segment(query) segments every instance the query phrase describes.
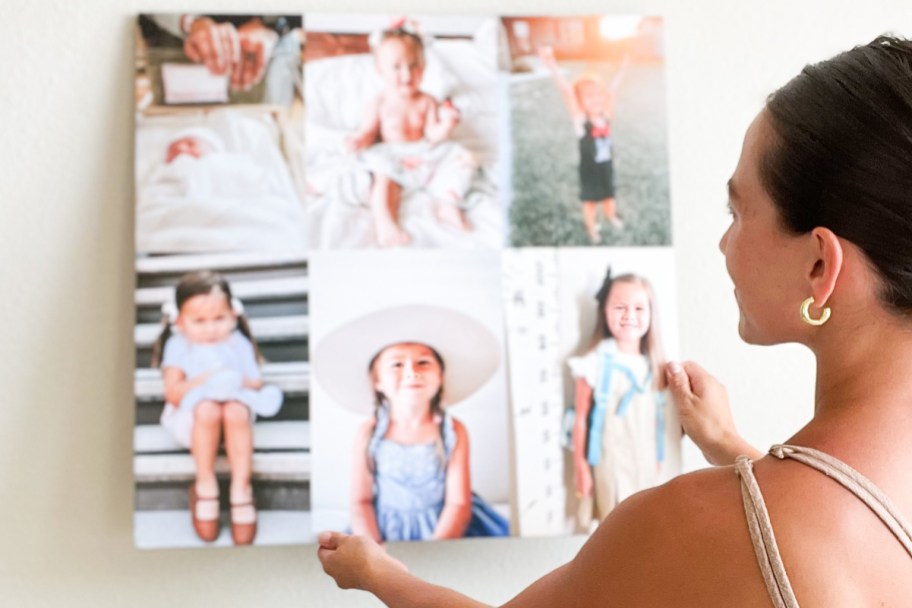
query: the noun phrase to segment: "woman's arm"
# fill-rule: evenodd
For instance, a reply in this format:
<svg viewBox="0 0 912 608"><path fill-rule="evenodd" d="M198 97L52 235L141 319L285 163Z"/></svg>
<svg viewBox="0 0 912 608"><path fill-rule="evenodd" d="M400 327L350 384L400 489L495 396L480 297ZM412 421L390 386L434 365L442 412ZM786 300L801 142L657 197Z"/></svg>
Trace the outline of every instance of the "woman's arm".
<svg viewBox="0 0 912 608"><path fill-rule="evenodd" d="M547 574L507 603L504 608L588 608L592 606L669 606L726 605L723 600L738 586L762 593L762 578L736 581L733 573L752 572L756 567L742 511L737 477L728 470L717 469L678 478L667 485L633 495L612 511L572 561ZM461 594L420 580L406 571L405 567L368 539L327 532L320 537L318 555L326 571L343 588L356 588L371 592L391 608L477 608L487 606Z"/></svg>
<svg viewBox="0 0 912 608"><path fill-rule="evenodd" d="M491 608L487 605L452 590L428 583L410 574L404 564L387 554L381 546L366 538L334 532L324 532L319 537L318 556L326 573L333 577L341 589L361 589L374 594L388 606L398 608L431 608L436 607L459 608Z"/></svg>
<svg viewBox="0 0 912 608"><path fill-rule="evenodd" d="M164 395L166 403L168 403L178 406L187 392L203 384L210 376L212 372L206 372L188 380L184 371L179 368L170 366L162 368L162 374L164 385Z"/></svg>
<svg viewBox="0 0 912 608"><path fill-rule="evenodd" d="M463 424L453 418L454 431L456 436L456 442L446 470L445 503L432 538L436 540L462 537L471 519L471 506L472 502L469 465L469 447L468 434Z"/></svg>
<svg viewBox="0 0 912 608"><path fill-rule="evenodd" d="M368 463L368 445L374 429L375 422L369 419L360 428L354 442L351 506L351 525L353 533L367 536L377 542L382 540L377 522L374 504L373 487L374 477Z"/></svg>
<svg viewBox="0 0 912 608"><path fill-rule="evenodd" d="M588 419L592 404L592 389L584 378L577 378L575 389L575 397L574 406L575 410L574 423L572 431L572 441L576 491L579 497L589 496L592 492L593 482L591 470L588 461L586 451L588 428Z"/></svg>

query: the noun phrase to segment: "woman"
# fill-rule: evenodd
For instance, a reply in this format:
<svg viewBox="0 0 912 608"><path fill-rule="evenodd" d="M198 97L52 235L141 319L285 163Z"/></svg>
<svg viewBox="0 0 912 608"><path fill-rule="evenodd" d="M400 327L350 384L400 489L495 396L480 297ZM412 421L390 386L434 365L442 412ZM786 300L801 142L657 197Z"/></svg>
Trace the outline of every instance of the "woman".
<svg viewBox="0 0 912 608"><path fill-rule="evenodd" d="M908 481L912 461L912 379L903 369L912 356L912 42L882 38L810 67L773 95L747 131L739 164L729 184L733 222L720 242L740 310L739 334L751 344L803 343L816 355L818 367L814 419L786 443L817 449L846 463L879 486L903 519L912 514L912 485ZM687 432L715 464L731 464L740 453L755 460L685 475L663 486L631 497L614 510L573 560L530 586L507 606L742 606L912 606L912 544L905 521L895 523L897 538L868 506L829 476L799 461L802 451L776 449L764 458L737 436L732 426L724 389L695 364L669 365L666 371ZM320 560L341 587L365 588L393 606L479 606L471 600L412 578L401 565L365 540L331 533L321 536ZM751 537L769 521L776 537L763 542ZM756 485L742 506L742 487L752 487L755 474Z"/></svg>

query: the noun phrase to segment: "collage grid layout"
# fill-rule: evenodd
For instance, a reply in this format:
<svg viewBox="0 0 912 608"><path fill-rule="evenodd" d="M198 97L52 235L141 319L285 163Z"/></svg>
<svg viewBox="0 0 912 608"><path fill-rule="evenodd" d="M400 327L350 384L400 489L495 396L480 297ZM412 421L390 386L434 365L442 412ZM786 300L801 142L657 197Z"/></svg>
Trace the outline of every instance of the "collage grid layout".
<svg viewBox="0 0 912 608"><path fill-rule="evenodd" d="M485 17L324 14L290 15L143 14L137 20L135 66L136 348L134 445L134 542L143 548L314 543L321 529L347 530L387 541L589 533L616 503L631 493L667 480L680 470L680 432L655 370L677 347L676 293L669 190L662 18L621 16Z"/></svg>

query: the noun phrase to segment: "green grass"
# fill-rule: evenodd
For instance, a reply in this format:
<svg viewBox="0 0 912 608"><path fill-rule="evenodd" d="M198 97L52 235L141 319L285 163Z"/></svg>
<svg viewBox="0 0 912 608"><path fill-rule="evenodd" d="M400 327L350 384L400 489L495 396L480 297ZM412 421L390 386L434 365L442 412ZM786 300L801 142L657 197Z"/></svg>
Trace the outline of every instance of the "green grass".
<svg viewBox="0 0 912 608"><path fill-rule="evenodd" d="M511 118L513 157L512 179L513 197L510 210L511 242L513 246L579 246L590 245L582 221L582 205L578 198L578 144L559 90L551 80L543 79L511 83ZM602 222L603 245L628 246L671 245L664 76L661 65L631 65L618 91L613 126L614 179L617 209L625 224L624 229L616 230ZM573 75L590 72L610 77L611 67L598 63L563 63Z"/></svg>

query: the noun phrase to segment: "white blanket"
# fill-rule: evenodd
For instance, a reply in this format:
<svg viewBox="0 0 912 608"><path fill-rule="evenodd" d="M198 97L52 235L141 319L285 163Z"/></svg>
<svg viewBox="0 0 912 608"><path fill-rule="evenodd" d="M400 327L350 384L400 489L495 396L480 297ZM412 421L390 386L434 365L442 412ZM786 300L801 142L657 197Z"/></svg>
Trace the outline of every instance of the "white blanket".
<svg viewBox="0 0 912 608"><path fill-rule="evenodd" d="M226 108L202 118L196 117L191 123L210 128L223 143L223 147L199 158L183 155L166 164L165 155L168 146L188 124L187 120L164 117L145 118L138 124L136 146L137 161L136 249L138 253L175 253L273 250L302 251L306 248L303 207L293 185L286 162L279 149L271 120L266 114L262 120Z"/></svg>
<svg viewBox="0 0 912 608"><path fill-rule="evenodd" d="M366 204L372 176L344 148L344 138L359 126L367 102L378 94L380 85L372 55L349 55L311 61L305 64L305 96L307 112L306 139L306 177L308 189L305 199L307 218L308 244L313 248L368 248L377 246L370 211ZM497 248L504 242L503 210L498 197L497 174L497 74L494 51L469 40L438 40L426 50L427 66L421 88L439 100L450 98L461 113L461 121L451 136L475 155L480 167L461 205L472 228L468 233L440 223L435 216L434 202L426 191L404 194L399 211L399 224L410 234L412 247Z"/></svg>

